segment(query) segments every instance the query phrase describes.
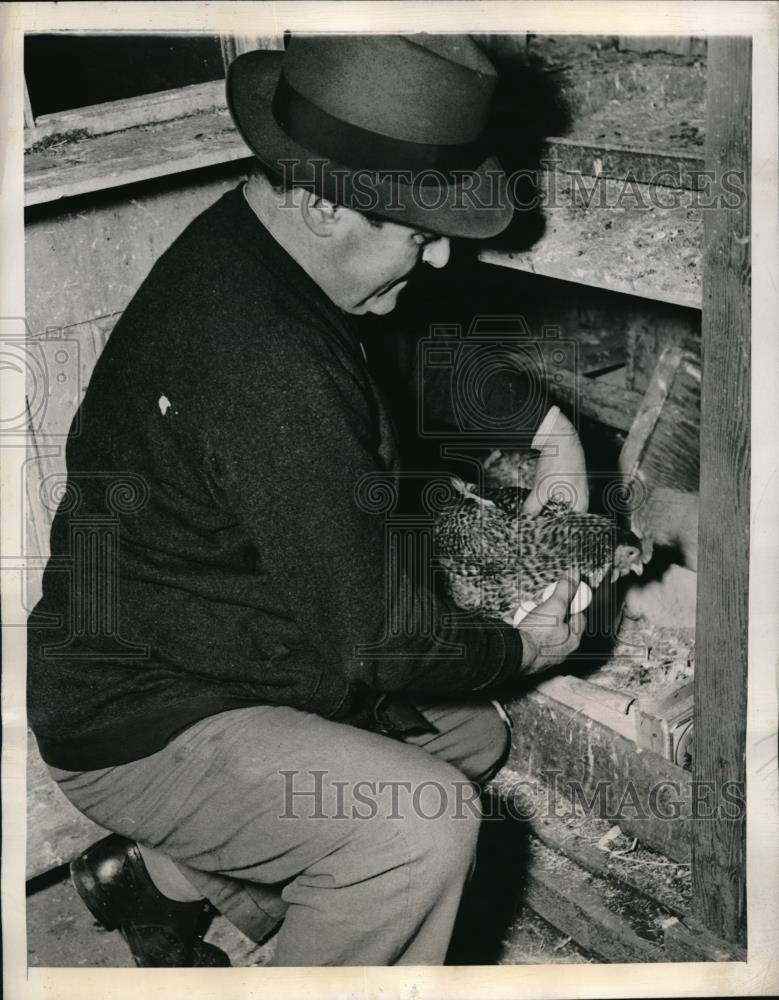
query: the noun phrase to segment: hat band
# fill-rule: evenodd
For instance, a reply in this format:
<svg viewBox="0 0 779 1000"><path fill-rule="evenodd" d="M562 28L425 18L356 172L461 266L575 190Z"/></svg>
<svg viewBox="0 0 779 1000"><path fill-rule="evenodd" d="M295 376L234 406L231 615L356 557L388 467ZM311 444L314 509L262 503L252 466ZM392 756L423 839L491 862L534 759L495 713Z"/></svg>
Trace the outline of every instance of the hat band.
<svg viewBox="0 0 779 1000"><path fill-rule="evenodd" d="M476 170L486 157L481 140L460 144L434 144L420 143L388 137L349 123L319 108L291 86L282 72L272 101L272 113L278 125L294 140L310 150L353 168L380 172L431 173L418 179L421 184L440 184L442 177L456 171ZM447 185L455 179L447 176L442 179Z"/></svg>

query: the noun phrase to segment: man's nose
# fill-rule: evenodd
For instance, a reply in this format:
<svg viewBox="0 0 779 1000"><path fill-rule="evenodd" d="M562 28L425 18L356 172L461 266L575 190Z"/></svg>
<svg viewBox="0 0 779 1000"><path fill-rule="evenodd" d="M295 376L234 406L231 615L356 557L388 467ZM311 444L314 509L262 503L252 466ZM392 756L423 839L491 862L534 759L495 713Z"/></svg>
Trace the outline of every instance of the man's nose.
<svg viewBox="0 0 779 1000"><path fill-rule="evenodd" d="M450 254L450 240L445 237L441 237L436 240L427 244L424 249L422 256L423 261L436 268L442 268L447 264Z"/></svg>

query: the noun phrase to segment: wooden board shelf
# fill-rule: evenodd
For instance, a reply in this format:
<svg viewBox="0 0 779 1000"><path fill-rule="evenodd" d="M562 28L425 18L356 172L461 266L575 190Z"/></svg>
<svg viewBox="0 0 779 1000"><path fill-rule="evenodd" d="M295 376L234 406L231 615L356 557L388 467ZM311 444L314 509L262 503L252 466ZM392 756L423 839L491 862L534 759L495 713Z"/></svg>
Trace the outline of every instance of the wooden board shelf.
<svg viewBox="0 0 779 1000"><path fill-rule="evenodd" d="M25 207L31 206L101 190L249 158L252 154L233 126L226 108L217 108L170 121L156 122L106 134L87 136L31 150L25 157Z"/></svg>
<svg viewBox="0 0 779 1000"><path fill-rule="evenodd" d="M549 139L547 160L549 167L568 173L578 173L588 176L600 176L617 179L631 177L642 184L659 183L666 187L699 190L703 187L704 160L702 156L695 152L656 145L648 146L649 136L642 136L643 142L627 144L579 134L578 129L575 135Z"/></svg>
<svg viewBox="0 0 779 1000"><path fill-rule="evenodd" d="M583 188L568 174L549 172L543 190L547 223L545 235L531 250L521 253L493 250L482 251L480 258L484 262L595 287L700 310L702 300L700 267L702 238L702 214L693 191L664 189L660 194L649 186L604 178L582 181Z"/></svg>

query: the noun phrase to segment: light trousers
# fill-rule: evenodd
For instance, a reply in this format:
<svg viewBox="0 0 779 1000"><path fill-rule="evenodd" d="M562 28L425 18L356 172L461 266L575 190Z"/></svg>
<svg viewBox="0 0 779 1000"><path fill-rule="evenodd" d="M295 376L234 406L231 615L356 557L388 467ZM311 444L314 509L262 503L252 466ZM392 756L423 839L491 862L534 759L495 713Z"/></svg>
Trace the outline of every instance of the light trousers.
<svg viewBox="0 0 779 1000"><path fill-rule="evenodd" d="M273 964L281 966L443 964L463 889L473 867L480 816L478 783L493 775L507 757L509 728L493 703L481 702L468 705L419 706L438 731L399 741L286 707L258 706L224 712L193 724L157 753L130 763L83 773L49 768L65 795L92 820L172 859L186 879L253 940L262 942L282 920Z"/></svg>

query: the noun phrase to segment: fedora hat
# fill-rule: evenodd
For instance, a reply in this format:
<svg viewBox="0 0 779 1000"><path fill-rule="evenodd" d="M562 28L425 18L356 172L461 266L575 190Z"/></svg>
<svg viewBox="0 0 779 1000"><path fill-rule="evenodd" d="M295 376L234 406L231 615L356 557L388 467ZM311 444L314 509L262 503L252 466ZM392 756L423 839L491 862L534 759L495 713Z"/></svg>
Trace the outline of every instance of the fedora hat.
<svg viewBox="0 0 779 1000"><path fill-rule="evenodd" d="M265 50L247 52L230 63L227 76L227 102L235 124L255 156L291 186L307 187L329 200L366 213L452 237L489 238L506 229L513 215L505 172L485 144L485 129L497 77L493 64L470 37L461 35L437 36L421 35L327 35L293 36L284 53Z"/></svg>

